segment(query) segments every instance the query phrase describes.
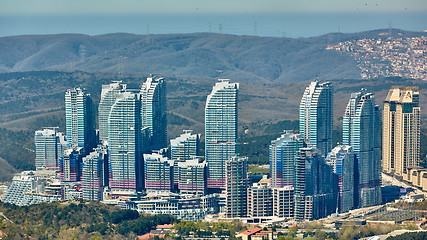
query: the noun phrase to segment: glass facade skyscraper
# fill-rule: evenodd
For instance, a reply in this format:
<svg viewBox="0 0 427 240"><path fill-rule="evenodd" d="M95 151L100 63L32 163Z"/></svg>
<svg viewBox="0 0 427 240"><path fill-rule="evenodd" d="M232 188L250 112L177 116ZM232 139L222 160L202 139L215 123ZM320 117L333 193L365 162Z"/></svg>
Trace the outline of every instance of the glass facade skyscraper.
<svg viewBox="0 0 427 240"><path fill-rule="evenodd" d="M299 138L299 134L294 134L290 131L286 131L282 136L277 139L272 141L270 147L269 145L270 151L270 166L271 186L279 188L286 186L294 186L295 182L295 163L298 152L299 149L305 146L303 139Z"/></svg>
<svg viewBox="0 0 427 240"><path fill-rule="evenodd" d="M330 82L320 83L318 81L314 81L306 88L300 103L299 114L300 125L299 132L309 147L313 147L319 149L322 155L325 156L331 151L332 147L333 117L333 87Z"/></svg>
<svg viewBox="0 0 427 240"><path fill-rule="evenodd" d="M35 138L34 136L36 158L35 163L36 168L51 167L59 167L59 160L63 154L64 151L67 147L67 145L64 134L56 131L56 127L51 129L46 129L35 131Z"/></svg>
<svg viewBox="0 0 427 240"><path fill-rule="evenodd" d="M338 145L330 152L326 160L333 168L333 170L336 175L338 187L337 192L338 208L338 212L342 213L350 210L354 208L354 185L355 187L354 179L355 161L355 157L351 146Z"/></svg>
<svg viewBox="0 0 427 240"><path fill-rule="evenodd" d="M358 182L358 191L355 193L359 196L355 198L355 206L364 207L381 204L381 115L380 108L375 103L375 99L373 94L367 92L364 88L359 92L352 94L347 106L343 119L343 145L352 146L356 159L357 164L355 181Z"/></svg>
<svg viewBox="0 0 427 240"><path fill-rule="evenodd" d="M208 186L210 188L216 188L225 189L225 162L233 157L237 156L237 147L238 103L238 95L239 83L230 83L229 80L220 80L213 88L212 92L207 98L205 110L205 146L206 160L208 164L209 173Z"/></svg>
<svg viewBox="0 0 427 240"><path fill-rule="evenodd" d="M295 212L294 216L297 221L311 220L325 217L334 212L336 208L336 196L334 196L334 187L336 183L334 179L332 166L326 163L324 158L321 154L320 151L314 148L301 148L298 154L296 163L295 198Z"/></svg>
<svg viewBox="0 0 427 240"><path fill-rule="evenodd" d="M126 89L126 84L121 84L121 82L115 82L108 85L102 85L102 89L100 102L98 107L99 139L100 143L104 143L104 141L108 141L108 118L112 107L115 102L117 95L125 91Z"/></svg>
<svg viewBox="0 0 427 240"><path fill-rule="evenodd" d="M174 139L170 140L171 148L171 159L174 160L175 167L174 168L174 181L177 186L178 183L178 163L185 162L191 160L196 156L199 156L200 134L192 134L190 130L184 130L184 133L178 137Z"/></svg>
<svg viewBox="0 0 427 240"><path fill-rule="evenodd" d="M84 89L78 88L68 89L65 95L66 126L67 140L69 147L73 148L78 147L82 147L85 154L88 154L96 144L95 125L95 118L93 108L93 104L92 100L90 96Z"/></svg>
<svg viewBox="0 0 427 240"><path fill-rule="evenodd" d="M140 191L144 189L142 149L142 141L141 112L141 103L139 94L128 92L124 92L117 95L116 100L112 107L108 120L108 139L110 180L109 185L112 189L116 189L134 191Z"/></svg>
<svg viewBox="0 0 427 240"><path fill-rule="evenodd" d="M150 135L151 149L161 149L167 147L167 116L166 81L162 78L152 77L148 77L146 81L142 85L140 93L141 93L141 106L142 126L148 127Z"/></svg>
<svg viewBox="0 0 427 240"><path fill-rule="evenodd" d="M97 201L103 201L103 188L106 182L106 177L108 180L108 168L105 167L108 165L108 158L107 149L104 147L100 147L83 158L82 181L83 198L88 200Z"/></svg>

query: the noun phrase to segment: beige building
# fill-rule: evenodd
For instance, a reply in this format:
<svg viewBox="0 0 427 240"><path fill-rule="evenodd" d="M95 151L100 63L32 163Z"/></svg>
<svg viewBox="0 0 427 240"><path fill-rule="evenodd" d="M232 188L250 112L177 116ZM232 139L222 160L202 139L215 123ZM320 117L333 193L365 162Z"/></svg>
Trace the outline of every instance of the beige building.
<svg viewBox="0 0 427 240"><path fill-rule="evenodd" d="M383 171L401 176L407 172L407 168L417 166L420 158L420 115L419 94L418 87L393 87L389 92L384 103L383 118L383 138L382 163Z"/></svg>

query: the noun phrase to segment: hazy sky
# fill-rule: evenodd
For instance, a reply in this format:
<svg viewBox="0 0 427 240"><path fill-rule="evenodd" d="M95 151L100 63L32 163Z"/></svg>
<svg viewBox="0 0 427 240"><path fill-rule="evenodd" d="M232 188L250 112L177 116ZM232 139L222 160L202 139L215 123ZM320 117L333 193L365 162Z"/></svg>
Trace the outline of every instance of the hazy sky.
<svg viewBox="0 0 427 240"><path fill-rule="evenodd" d="M217 32L230 34L287 37L310 37L337 31L346 32L356 32L391 27L414 31L424 31L427 27L427 0L379 0L375 1L367 0L0 0L0 36L35 34L80 33L92 35L120 32L143 34L183 33L202 32Z"/></svg>
<svg viewBox="0 0 427 240"><path fill-rule="evenodd" d="M370 0L0 0L0 14L15 15L27 14L36 15L69 14L127 14L150 13L248 13L254 12L259 13L304 12L409 12L413 11L422 12L427 12L427 0L378 0L374 1Z"/></svg>

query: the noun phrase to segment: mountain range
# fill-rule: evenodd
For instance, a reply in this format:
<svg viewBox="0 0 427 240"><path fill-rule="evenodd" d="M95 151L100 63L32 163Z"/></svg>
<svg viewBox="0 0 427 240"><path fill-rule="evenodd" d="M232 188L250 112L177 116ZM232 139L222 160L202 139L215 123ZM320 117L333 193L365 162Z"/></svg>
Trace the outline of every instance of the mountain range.
<svg viewBox="0 0 427 240"><path fill-rule="evenodd" d="M104 72L119 75L124 72L143 73L155 73L161 75L178 77L227 78L240 82L295 82L311 80L317 77L321 79L360 79L360 71L353 57L324 49L327 45L363 37L374 38L413 36L426 35L422 32L410 32L397 29L384 29L365 32L348 34L342 33L333 33L321 36L309 38L299 38L243 36L209 33L179 34L147 35L140 35L121 33L93 36L79 34L33 35L4 37L0 38L0 72L11 72L53 70L74 70Z"/></svg>

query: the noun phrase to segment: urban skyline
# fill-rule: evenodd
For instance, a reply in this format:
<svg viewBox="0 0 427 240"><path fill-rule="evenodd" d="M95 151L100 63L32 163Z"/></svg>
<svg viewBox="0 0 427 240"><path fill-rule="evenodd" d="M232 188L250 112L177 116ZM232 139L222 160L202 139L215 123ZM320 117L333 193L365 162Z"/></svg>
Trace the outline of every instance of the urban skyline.
<svg viewBox="0 0 427 240"><path fill-rule="evenodd" d="M187 131L170 142L171 148L170 159L166 149L153 147L149 128L143 122L143 95L140 90L128 89L121 82L103 86L103 92L100 103L105 103L108 91L112 89L123 88L108 97L114 99L113 104L107 104L110 108L107 125L108 133L107 141L99 139L100 145L89 154L85 153L82 147L70 146L59 160L62 199L81 198L111 202L119 200L118 204L130 204L134 201L140 199L135 206L151 213L158 213L163 205L155 205L157 210L151 211L141 204L154 203L152 197L166 196L170 194L182 193L180 205L191 199L205 202L209 208L209 213L223 213L226 218L245 217L251 216L253 221L266 221L274 217L288 217L301 221L323 218L335 212L345 212L354 208L381 205L379 147L380 127L379 108L375 103L373 95L364 89L351 95L346 111L343 116L343 146L338 146L332 151L328 151L328 127L332 120L332 109L333 88L329 82L321 83L317 80L310 83L301 99L300 117L304 122L299 125L304 131L317 134L303 138L289 130L276 140L271 140L270 151L270 177L253 184L249 183L247 157L239 155L237 149L238 83L232 83L227 79L221 79L213 86L211 94L207 96L205 112L206 128L206 157L199 156L198 149L200 135ZM192 208L184 214L174 208L168 210L172 214L187 219L199 220L207 216ZM35 143L41 132L45 132L49 139L59 135L54 128L35 132ZM151 112L167 110L160 104L148 104L155 107ZM220 181L210 184L215 174ZM39 147L40 151L49 152L49 149ZM213 140L213 146L208 146L209 139ZM322 146L324 153L314 146ZM74 126L79 129L81 123L77 122ZM315 131L313 127L318 127L322 131ZM149 77L146 81L150 82L154 78ZM318 145L317 138L323 139ZM123 197L128 200L121 203ZM326 133L319 136L318 132ZM361 135L367 139L361 140ZM67 90L66 101L69 95ZM79 146L85 146L84 142Z"/></svg>

